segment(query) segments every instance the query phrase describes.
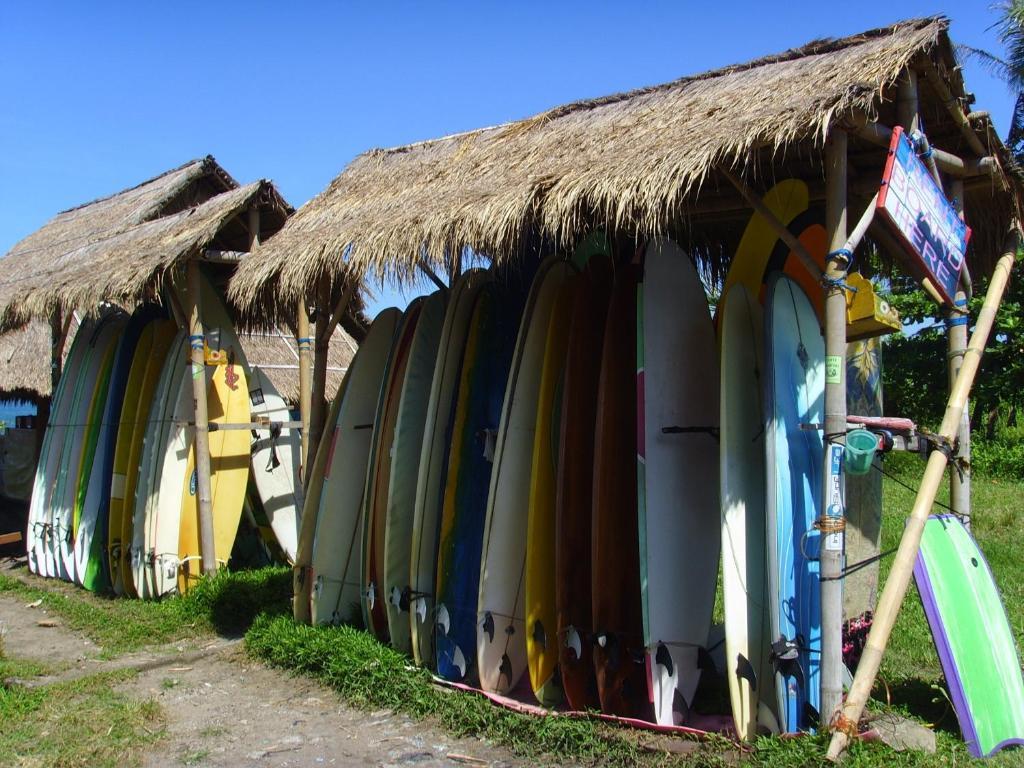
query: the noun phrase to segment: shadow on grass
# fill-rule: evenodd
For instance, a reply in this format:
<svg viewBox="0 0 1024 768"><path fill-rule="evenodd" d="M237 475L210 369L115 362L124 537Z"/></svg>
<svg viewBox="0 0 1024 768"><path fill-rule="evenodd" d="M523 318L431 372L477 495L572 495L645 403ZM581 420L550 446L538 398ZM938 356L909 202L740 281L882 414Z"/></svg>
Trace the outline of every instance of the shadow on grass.
<svg viewBox="0 0 1024 768"><path fill-rule="evenodd" d="M948 697L945 680L930 681L912 678L906 678L889 684L885 687L876 687L874 698L878 701L889 701L892 706L930 725L934 730L943 731L955 737L960 738L960 730L953 706Z"/></svg>
<svg viewBox="0 0 1024 768"><path fill-rule="evenodd" d="M184 612L203 615L217 634L228 637L241 637L259 616L274 617L291 613L292 577L290 569L281 567L231 573L223 572L212 578L203 579L182 601Z"/></svg>

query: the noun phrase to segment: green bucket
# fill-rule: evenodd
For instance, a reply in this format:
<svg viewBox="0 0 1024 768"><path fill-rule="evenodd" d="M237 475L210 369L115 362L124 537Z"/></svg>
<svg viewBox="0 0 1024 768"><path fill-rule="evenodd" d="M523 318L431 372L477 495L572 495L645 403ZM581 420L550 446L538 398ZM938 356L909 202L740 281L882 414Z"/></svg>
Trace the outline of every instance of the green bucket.
<svg viewBox="0 0 1024 768"><path fill-rule="evenodd" d="M869 471L878 445L878 437L873 433L864 429L856 429L846 434L845 469L850 475L864 475Z"/></svg>

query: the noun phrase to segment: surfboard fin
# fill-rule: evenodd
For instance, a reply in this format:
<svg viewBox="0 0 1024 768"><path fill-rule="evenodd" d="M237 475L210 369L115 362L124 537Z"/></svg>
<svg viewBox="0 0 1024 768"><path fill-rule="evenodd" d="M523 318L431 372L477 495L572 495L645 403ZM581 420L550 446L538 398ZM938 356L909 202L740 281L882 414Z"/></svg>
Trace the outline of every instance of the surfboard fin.
<svg viewBox="0 0 1024 768"><path fill-rule="evenodd" d="M481 627L485 634L487 634L489 642L493 642L495 629L494 620L492 615L488 610L484 616Z"/></svg>
<svg viewBox="0 0 1024 768"><path fill-rule="evenodd" d="M582 640L579 633L571 624L566 630L565 645L573 654L574 660L580 660L582 657Z"/></svg>
<svg viewBox="0 0 1024 768"><path fill-rule="evenodd" d="M671 654L666 645L662 643L658 645L655 655L655 659L656 663L664 667L669 677L674 676L674 663Z"/></svg>
<svg viewBox="0 0 1024 768"><path fill-rule="evenodd" d="M416 599L416 606L415 613L420 623L424 623L426 618L427 610L426 600L423 596Z"/></svg>
<svg viewBox="0 0 1024 768"><path fill-rule="evenodd" d="M533 639L535 643L541 647L541 649L546 650L546 634L542 622L538 620L534 622Z"/></svg>
<svg viewBox="0 0 1024 768"><path fill-rule="evenodd" d="M752 690L757 691L757 678L756 673L752 665L746 657L742 654L737 654L737 666L735 672L737 676L741 679L747 680L750 685Z"/></svg>
<svg viewBox="0 0 1024 768"><path fill-rule="evenodd" d="M448 610L443 603L437 606L436 613L436 624L442 635L445 636L448 634L450 627L450 616Z"/></svg>
<svg viewBox="0 0 1024 768"><path fill-rule="evenodd" d="M483 446L483 454L486 461L493 463L496 451L497 429L485 429L483 432L484 445Z"/></svg>
<svg viewBox="0 0 1024 768"><path fill-rule="evenodd" d="M503 677L508 678L510 685L512 681L512 667L510 658L507 654L503 654L499 669L499 680Z"/></svg>
<svg viewBox="0 0 1024 768"><path fill-rule="evenodd" d="M393 606L401 611L402 609L402 591L397 588L398 587L393 587L390 593L390 602Z"/></svg>
<svg viewBox="0 0 1024 768"><path fill-rule="evenodd" d="M787 677L793 677L802 689L804 685L805 677L799 659L799 647L797 642L781 637L771 645L771 660L777 672Z"/></svg>
<svg viewBox="0 0 1024 768"><path fill-rule="evenodd" d="M364 595L368 609L373 610L375 606L376 594L376 590L374 582L369 582Z"/></svg>
<svg viewBox="0 0 1024 768"><path fill-rule="evenodd" d="M459 646L455 644L452 662L454 666L458 669L461 678L466 678L467 664L466 657Z"/></svg>

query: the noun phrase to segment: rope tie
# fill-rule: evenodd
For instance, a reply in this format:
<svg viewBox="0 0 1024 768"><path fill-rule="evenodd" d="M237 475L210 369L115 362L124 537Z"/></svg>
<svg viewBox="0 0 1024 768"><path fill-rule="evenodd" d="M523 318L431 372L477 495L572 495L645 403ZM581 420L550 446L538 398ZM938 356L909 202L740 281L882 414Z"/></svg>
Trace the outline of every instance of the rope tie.
<svg viewBox="0 0 1024 768"><path fill-rule="evenodd" d="M827 534L842 533L846 529L846 521L844 517L828 516L823 516L815 520L813 524L814 528L823 534Z"/></svg>
<svg viewBox="0 0 1024 768"><path fill-rule="evenodd" d="M829 724L829 730L842 732L851 740L859 737L859 730L857 722L853 721L846 717L842 710L837 710Z"/></svg>

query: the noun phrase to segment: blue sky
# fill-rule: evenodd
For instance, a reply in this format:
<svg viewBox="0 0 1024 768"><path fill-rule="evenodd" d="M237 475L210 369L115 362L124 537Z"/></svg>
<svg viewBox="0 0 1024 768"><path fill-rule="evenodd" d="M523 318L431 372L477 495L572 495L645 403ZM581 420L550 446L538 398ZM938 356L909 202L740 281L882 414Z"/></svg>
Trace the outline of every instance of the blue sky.
<svg viewBox="0 0 1024 768"><path fill-rule="evenodd" d="M989 2L812 3L684 2L357 3L267 2L60 2L4 0L0 14L0 254L59 211L130 186L208 152L241 182L270 177L296 208L320 191L354 156L370 147L395 145L524 117L566 101L648 85L797 46L815 38L846 35L909 17L941 13L951 17L953 40L998 52ZM1013 100L1007 88L975 65L967 64L966 81L978 98L976 108L991 110L1000 132L1005 132ZM379 288L370 309L407 300L392 287Z"/></svg>

